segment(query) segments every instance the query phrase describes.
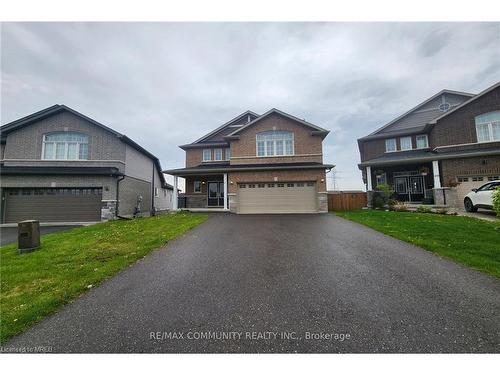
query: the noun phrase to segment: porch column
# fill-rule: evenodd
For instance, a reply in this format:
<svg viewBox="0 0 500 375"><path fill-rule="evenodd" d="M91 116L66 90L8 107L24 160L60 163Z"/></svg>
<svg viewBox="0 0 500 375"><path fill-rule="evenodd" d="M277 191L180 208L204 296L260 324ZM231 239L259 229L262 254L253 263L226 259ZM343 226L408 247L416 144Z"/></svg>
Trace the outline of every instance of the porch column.
<svg viewBox="0 0 500 375"><path fill-rule="evenodd" d="M372 191L372 182L371 167L369 166L366 167L367 183L367 191Z"/></svg>
<svg viewBox="0 0 500 375"><path fill-rule="evenodd" d="M173 200L172 204L172 208L174 211L178 210L178 176L174 176L173 194L172 198Z"/></svg>
<svg viewBox="0 0 500 375"><path fill-rule="evenodd" d="M439 164L437 160L433 160L435 161L432 161L433 174L434 180L434 188L441 188L439 165Z"/></svg>
<svg viewBox="0 0 500 375"><path fill-rule="evenodd" d="M224 195L224 210L227 210L228 208L228 186L227 173L224 173L223 176Z"/></svg>

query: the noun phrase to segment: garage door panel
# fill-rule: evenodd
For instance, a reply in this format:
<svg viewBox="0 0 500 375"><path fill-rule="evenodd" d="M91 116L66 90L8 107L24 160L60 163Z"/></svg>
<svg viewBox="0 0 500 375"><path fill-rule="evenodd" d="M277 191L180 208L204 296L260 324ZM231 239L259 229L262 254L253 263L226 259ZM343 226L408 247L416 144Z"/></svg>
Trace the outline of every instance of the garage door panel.
<svg viewBox="0 0 500 375"><path fill-rule="evenodd" d="M5 222L9 223L32 219L48 222L77 221L100 221L101 217L100 209L101 211L102 192L100 188L90 188L88 189L77 188L73 189L6 189L5 202Z"/></svg>
<svg viewBox="0 0 500 375"><path fill-rule="evenodd" d="M282 187L277 184L267 184L263 187L258 187L260 184L240 184L238 188L238 213L312 213L317 212L316 197L316 187L314 183L309 183L310 187L305 183L299 183L305 186L298 186L297 183L284 183ZM289 184L293 186L286 186ZM255 187L248 187L254 185Z"/></svg>

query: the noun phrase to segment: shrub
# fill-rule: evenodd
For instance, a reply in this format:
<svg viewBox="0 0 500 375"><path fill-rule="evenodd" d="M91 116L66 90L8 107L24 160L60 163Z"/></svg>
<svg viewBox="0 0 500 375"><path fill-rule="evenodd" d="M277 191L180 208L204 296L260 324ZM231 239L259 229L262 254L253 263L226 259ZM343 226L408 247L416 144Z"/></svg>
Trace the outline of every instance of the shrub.
<svg viewBox="0 0 500 375"><path fill-rule="evenodd" d="M446 208L438 208L440 209L436 209L435 212L435 213L445 215L449 212L448 211Z"/></svg>
<svg viewBox="0 0 500 375"><path fill-rule="evenodd" d="M376 189L373 194L373 205L374 207L379 209L384 208L389 205L389 200L393 194L394 192L388 184L381 184L376 187Z"/></svg>
<svg viewBox="0 0 500 375"><path fill-rule="evenodd" d="M397 203L393 206L393 210L399 212L405 212L409 211L408 208L404 202L395 202Z"/></svg>
<svg viewBox="0 0 500 375"><path fill-rule="evenodd" d="M394 208L398 203L398 201L394 199L390 198L387 202L387 207L388 205L389 210L394 210Z"/></svg>
<svg viewBox="0 0 500 375"><path fill-rule="evenodd" d="M497 187L493 193L492 194L493 209L494 209L498 217L499 215L500 217L500 187Z"/></svg>
<svg viewBox="0 0 500 375"><path fill-rule="evenodd" d="M432 213L432 208L426 205L419 205L416 210L416 212L423 213Z"/></svg>

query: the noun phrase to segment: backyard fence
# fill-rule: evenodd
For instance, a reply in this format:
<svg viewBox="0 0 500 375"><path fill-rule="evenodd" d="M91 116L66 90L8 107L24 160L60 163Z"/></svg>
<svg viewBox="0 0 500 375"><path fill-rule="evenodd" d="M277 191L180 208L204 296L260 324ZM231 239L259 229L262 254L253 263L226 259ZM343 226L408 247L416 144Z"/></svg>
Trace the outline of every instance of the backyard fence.
<svg viewBox="0 0 500 375"><path fill-rule="evenodd" d="M328 194L328 211L341 211L359 209L367 206L367 196L366 192L358 191L329 191Z"/></svg>

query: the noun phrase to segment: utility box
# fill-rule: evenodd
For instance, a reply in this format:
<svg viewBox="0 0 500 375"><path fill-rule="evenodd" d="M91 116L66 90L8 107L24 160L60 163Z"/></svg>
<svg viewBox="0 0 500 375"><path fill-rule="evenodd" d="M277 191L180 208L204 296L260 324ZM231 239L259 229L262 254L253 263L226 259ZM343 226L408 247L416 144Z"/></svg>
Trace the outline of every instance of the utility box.
<svg viewBox="0 0 500 375"><path fill-rule="evenodd" d="M18 223L18 247L19 253L24 253L33 251L40 247L40 226L38 220L27 220Z"/></svg>

